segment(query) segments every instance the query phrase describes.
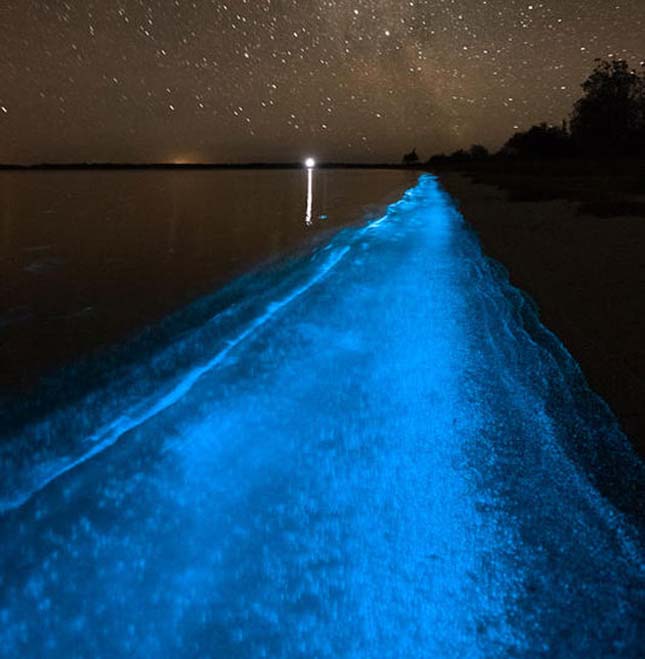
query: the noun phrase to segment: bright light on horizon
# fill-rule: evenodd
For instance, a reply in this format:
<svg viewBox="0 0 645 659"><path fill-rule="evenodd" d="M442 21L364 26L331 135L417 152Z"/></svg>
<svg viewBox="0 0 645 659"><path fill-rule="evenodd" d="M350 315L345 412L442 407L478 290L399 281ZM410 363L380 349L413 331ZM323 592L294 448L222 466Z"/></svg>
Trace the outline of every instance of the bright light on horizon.
<svg viewBox="0 0 645 659"><path fill-rule="evenodd" d="M315 165L315 161L311 158L308 158L305 162L307 169L307 206L305 224L309 227L312 223L313 199L313 169Z"/></svg>

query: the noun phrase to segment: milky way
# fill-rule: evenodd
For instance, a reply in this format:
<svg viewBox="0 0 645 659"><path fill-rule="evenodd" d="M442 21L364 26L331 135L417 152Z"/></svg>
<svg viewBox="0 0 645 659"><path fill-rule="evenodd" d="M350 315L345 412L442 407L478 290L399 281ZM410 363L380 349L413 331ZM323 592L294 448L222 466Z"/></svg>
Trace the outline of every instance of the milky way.
<svg viewBox="0 0 645 659"><path fill-rule="evenodd" d="M3 0L0 6L0 162L69 161L215 161L292 160L311 152L324 159L358 161L398 160L402 152L416 146L422 157L478 142L496 148L513 132L542 120L558 122L567 116L596 57L624 57L637 67L645 57L645 29L642 0L603 2L599 0L410 0L402 3L388 0L119 0Z"/></svg>

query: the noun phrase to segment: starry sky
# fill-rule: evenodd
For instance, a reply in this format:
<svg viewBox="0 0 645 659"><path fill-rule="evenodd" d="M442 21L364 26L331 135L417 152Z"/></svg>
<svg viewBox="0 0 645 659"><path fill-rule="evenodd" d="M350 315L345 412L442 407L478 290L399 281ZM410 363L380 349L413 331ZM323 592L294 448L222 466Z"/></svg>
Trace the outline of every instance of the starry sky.
<svg viewBox="0 0 645 659"><path fill-rule="evenodd" d="M636 67L645 57L645 14L642 0L403 0L0 0L0 162L126 161L131 162L227 162L296 160L307 154L334 161L398 161L404 151L416 147L422 157L480 142L496 149L515 131L542 120L558 122L567 116L596 57L626 58Z"/></svg>

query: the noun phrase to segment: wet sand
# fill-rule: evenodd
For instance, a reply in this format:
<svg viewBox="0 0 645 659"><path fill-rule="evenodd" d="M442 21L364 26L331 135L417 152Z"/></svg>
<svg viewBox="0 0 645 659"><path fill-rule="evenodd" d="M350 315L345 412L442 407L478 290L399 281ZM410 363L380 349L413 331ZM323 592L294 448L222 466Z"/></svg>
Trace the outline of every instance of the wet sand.
<svg viewBox="0 0 645 659"><path fill-rule="evenodd" d="M528 293L538 305L542 322L558 336L581 366L591 387L605 399L618 417L624 430L640 455L645 455L645 384L643 380L645 353L643 345L645 270L645 220L641 217L596 217L579 213L578 203L564 200L529 202L508 200L508 193L493 186L473 182L465 175L454 172L440 173L441 183L457 201L464 216L477 233L486 253L506 266L513 284Z"/></svg>

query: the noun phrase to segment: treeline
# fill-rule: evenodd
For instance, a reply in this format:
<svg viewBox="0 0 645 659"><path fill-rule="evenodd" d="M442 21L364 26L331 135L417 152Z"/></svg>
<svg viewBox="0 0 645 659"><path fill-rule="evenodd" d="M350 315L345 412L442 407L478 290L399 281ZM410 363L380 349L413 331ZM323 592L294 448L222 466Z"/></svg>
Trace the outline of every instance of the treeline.
<svg viewBox="0 0 645 659"><path fill-rule="evenodd" d="M543 123L533 126L527 131L515 133L496 154L492 154L482 145L473 145L469 150L459 150L450 155L438 154L429 159L429 165L439 165L445 163L479 161L495 158L550 159L580 157L636 156L645 154L645 63L639 72L631 68L626 60L596 60L596 65L591 74L582 85L583 95L574 105L569 119L558 126ZM407 154L403 161L408 163L412 154Z"/></svg>

